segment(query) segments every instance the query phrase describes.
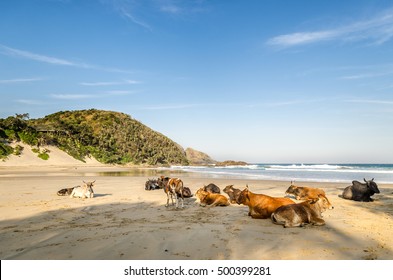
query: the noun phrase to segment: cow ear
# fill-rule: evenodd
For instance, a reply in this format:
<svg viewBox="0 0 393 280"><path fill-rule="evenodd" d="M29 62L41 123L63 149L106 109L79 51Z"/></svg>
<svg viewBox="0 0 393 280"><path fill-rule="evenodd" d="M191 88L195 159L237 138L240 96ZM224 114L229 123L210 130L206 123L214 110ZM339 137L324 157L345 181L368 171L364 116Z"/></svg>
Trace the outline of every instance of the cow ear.
<svg viewBox="0 0 393 280"><path fill-rule="evenodd" d="M247 183L246 187L247 191L249 189L248 185Z"/></svg>
<svg viewBox="0 0 393 280"><path fill-rule="evenodd" d="M86 183L83 179L83 183L85 183L86 185Z"/></svg>

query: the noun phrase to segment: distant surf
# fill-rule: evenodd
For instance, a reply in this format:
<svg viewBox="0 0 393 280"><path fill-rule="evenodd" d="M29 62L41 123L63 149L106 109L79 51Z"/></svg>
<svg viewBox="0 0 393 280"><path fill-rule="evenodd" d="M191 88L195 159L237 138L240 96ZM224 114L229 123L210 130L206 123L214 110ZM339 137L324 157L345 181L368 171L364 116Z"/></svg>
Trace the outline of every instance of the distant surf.
<svg viewBox="0 0 393 280"><path fill-rule="evenodd" d="M179 170L189 172L194 172L204 174L209 177L239 178L265 180L302 181L335 182L346 182L350 183L353 180L358 180L362 182L363 178L369 179L373 178L380 183L393 183L393 164L303 164L299 163L293 164L274 164L256 163L242 166L218 166L172 166L168 169L175 170Z"/></svg>

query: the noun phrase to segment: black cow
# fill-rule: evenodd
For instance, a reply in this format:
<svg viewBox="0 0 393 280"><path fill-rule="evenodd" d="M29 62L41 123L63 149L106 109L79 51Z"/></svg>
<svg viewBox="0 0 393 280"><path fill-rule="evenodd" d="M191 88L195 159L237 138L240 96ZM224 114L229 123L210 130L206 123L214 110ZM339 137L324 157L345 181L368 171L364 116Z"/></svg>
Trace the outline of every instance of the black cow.
<svg viewBox="0 0 393 280"><path fill-rule="evenodd" d="M159 185L157 180L150 179L149 178L147 182L146 180L145 186L145 190L149 190L147 191L153 190L160 189L160 185Z"/></svg>
<svg viewBox="0 0 393 280"><path fill-rule="evenodd" d="M215 193L220 194L220 188L216 185L214 183L210 183L209 185L203 187L203 190L211 193Z"/></svg>
<svg viewBox="0 0 393 280"><path fill-rule="evenodd" d="M357 181L353 181L351 186L349 186L344 189L342 197L345 199L367 202L371 202L374 200L370 197L376 193L380 193L380 192L377 185L374 181L374 177L373 179L368 181L364 178L365 183L362 183Z"/></svg>

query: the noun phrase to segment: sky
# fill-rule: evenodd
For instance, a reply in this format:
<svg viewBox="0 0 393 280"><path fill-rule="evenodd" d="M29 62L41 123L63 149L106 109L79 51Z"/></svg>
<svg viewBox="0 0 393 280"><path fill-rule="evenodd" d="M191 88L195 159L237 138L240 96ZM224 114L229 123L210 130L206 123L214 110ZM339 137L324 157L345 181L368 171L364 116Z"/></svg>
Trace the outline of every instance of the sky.
<svg viewBox="0 0 393 280"><path fill-rule="evenodd" d="M393 2L356 0L338 1L224 0L1 0L0 5L0 118L28 112L31 118L39 118L58 111L87 109L91 108L123 112L153 129L164 134L185 148L190 147L206 153L216 160L240 160L255 163L393 163Z"/></svg>

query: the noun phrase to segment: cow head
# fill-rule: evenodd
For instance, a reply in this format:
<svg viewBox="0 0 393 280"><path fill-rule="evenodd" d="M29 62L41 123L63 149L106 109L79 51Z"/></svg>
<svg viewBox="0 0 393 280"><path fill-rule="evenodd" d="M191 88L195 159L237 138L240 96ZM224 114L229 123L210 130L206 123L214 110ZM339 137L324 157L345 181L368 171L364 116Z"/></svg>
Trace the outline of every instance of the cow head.
<svg viewBox="0 0 393 280"><path fill-rule="evenodd" d="M374 193L380 193L380 192L377 185L374 181L374 178L372 178L372 179L368 181L364 178L364 180L366 183L368 188Z"/></svg>
<svg viewBox="0 0 393 280"><path fill-rule="evenodd" d="M93 188L94 184L96 181L95 179L94 181L88 182L83 181L84 187L90 191L93 192Z"/></svg>
<svg viewBox="0 0 393 280"><path fill-rule="evenodd" d="M292 181L291 184L286 191L285 194L296 194L296 191L298 187L292 184Z"/></svg>
<svg viewBox="0 0 393 280"><path fill-rule="evenodd" d="M161 176L157 179L157 183L160 188L165 188L170 178L169 177Z"/></svg>
<svg viewBox="0 0 393 280"><path fill-rule="evenodd" d="M197 198L201 201L203 201L209 193L205 191L203 187L199 189L198 189L196 193L195 194Z"/></svg>
<svg viewBox="0 0 393 280"><path fill-rule="evenodd" d="M248 185L246 185L246 188L240 192L240 194L236 201L238 205L239 204L242 204L247 205L249 202L249 192Z"/></svg>
<svg viewBox="0 0 393 280"><path fill-rule="evenodd" d="M233 193L233 185L229 185L225 187L223 191L226 193L230 192L231 190Z"/></svg>
<svg viewBox="0 0 393 280"><path fill-rule="evenodd" d="M333 206L330 202L326 196L322 194L319 194L317 200L321 209L321 212L323 212L327 210L327 209L331 210L335 208Z"/></svg>

